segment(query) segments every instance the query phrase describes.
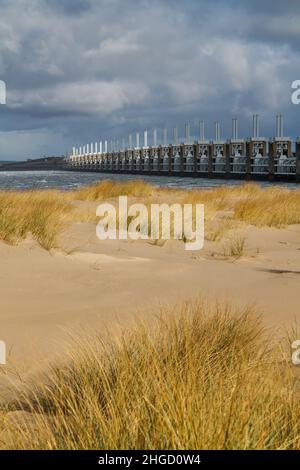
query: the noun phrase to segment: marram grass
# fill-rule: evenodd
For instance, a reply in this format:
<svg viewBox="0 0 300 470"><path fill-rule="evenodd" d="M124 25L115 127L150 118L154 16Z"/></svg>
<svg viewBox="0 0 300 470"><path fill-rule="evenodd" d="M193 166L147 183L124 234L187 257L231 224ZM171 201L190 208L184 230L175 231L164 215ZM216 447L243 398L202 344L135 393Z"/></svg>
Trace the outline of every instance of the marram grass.
<svg viewBox="0 0 300 470"><path fill-rule="evenodd" d="M156 190L157 193L158 189L151 185L141 180L136 180L125 182L120 182L109 180L105 180L98 183L80 188L76 190L71 193L74 199L92 201L102 201L106 199L121 196L129 196L138 197L142 198L151 196Z"/></svg>
<svg viewBox="0 0 300 470"><path fill-rule="evenodd" d="M90 186L84 187L74 191L36 190L20 192L16 191L0 191L0 239L13 245L23 240L30 234L43 247L48 250L56 246L57 238L68 222L94 220L96 223L96 210L94 206L88 207L79 207L80 201L90 204L116 198L121 195L126 195L133 200L145 203L148 207L151 202L171 203L203 203L205 207L206 231L207 239L218 241L222 237L222 233L234 226L234 221L239 221L257 226L282 227L287 225L300 223L300 189L291 190L277 187L263 188L253 183L247 183L236 187L225 186L208 190L191 190L158 188L140 180L119 183L109 180L105 180ZM221 213L225 214L220 220ZM218 220L215 226L216 215Z"/></svg>
<svg viewBox="0 0 300 470"><path fill-rule="evenodd" d="M261 328L260 320L251 308L235 311L227 305L208 306L198 301L185 304L174 312L163 308L152 322L139 324L134 328L125 331L119 339L103 341L99 338L76 341L66 366L58 364L43 378L28 386L30 391L8 406L10 410L25 410L17 421L6 420L4 447L19 449L249 449L300 449L300 382L294 378L290 358L284 358L281 351Z"/></svg>
<svg viewBox="0 0 300 470"><path fill-rule="evenodd" d="M30 234L46 249L50 249L54 246L58 232L62 229L64 217L71 211L70 203L65 199L63 193L56 191L28 191L24 192L10 191L0 191L0 240L13 244L15 244L24 239Z"/></svg>

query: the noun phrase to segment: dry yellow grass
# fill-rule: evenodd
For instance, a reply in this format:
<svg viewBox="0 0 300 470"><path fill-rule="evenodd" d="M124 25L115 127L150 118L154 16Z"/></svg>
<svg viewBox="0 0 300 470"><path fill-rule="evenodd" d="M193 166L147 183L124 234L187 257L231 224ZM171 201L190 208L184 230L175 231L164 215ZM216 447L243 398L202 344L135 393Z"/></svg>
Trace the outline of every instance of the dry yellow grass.
<svg viewBox="0 0 300 470"><path fill-rule="evenodd" d="M118 182L110 180L105 180L100 182L93 185L83 187L71 193L74 199L90 201L99 201L111 198L125 195L129 196L138 197L147 197L152 195L157 190L151 185L146 183L141 180L138 180L126 182Z"/></svg>
<svg viewBox="0 0 300 470"><path fill-rule="evenodd" d="M207 213L213 213L224 210L228 211L233 210L237 201L247 199L256 195L261 196L263 191L261 187L254 183L246 183L238 186L226 186L226 185L212 189L203 189L187 191L184 191L183 202L188 203L201 203L205 204Z"/></svg>
<svg viewBox="0 0 300 470"><path fill-rule="evenodd" d="M260 321L250 308L236 312L224 305L209 307L199 301L185 304L177 311L160 312L154 324L139 324L134 329L125 331L119 340L76 342L68 364L64 366L56 365L44 379L30 386L30 392L9 406L10 410L24 410L17 420L6 419L5 433L6 447L32 449L300 449L300 418L299 381L294 379L290 359L283 360L283 354L261 328Z"/></svg>
<svg viewBox="0 0 300 470"><path fill-rule="evenodd" d="M222 218L216 217L206 221L205 228L205 239L214 242L218 242L229 232L239 228L238 222L234 221L230 217Z"/></svg>
<svg viewBox="0 0 300 470"><path fill-rule="evenodd" d="M300 223L300 190L296 190L292 191L284 189L272 188L255 194L249 195L249 197L244 199L242 198L236 202L234 209L234 215L236 219L246 222L246 223L258 226L282 227L288 225Z"/></svg>
<svg viewBox="0 0 300 470"><path fill-rule="evenodd" d="M300 223L300 190L291 190L281 187L274 187L264 188L255 183L247 183L237 186L224 186L208 190L192 190L157 188L139 180L125 183L118 183L111 181L104 181L92 186L80 189L71 194L72 198L80 200L97 201L124 195L131 196L144 202L149 206L152 201L171 203L177 202L194 204L201 203L205 205L205 214L207 239L214 241L219 241L225 232L234 227L234 220L258 226L282 227L286 225ZM222 213L227 214L225 219Z"/></svg>
<svg viewBox="0 0 300 470"><path fill-rule="evenodd" d="M144 202L149 208L150 202L179 203L203 203L205 207L205 214L207 239L214 241L219 241L227 231L234 228L234 222L239 221L259 226L281 227L287 225L300 223L300 189L292 190L276 187L265 189L253 183L249 183L234 187L225 186L210 190L178 190L154 187L140 180L121 183L106 180L91 186L81 188L75 191L61 192L53 190L43 191L0 191L0 239L10 243L16 243L25 238L30 233L44 248L49 249L55 246L57 236L62 229L65 222L76 221L96 221L95 207L88 207L89 203L115 198L121 195L130 196L133 201ZM85 201L85 206L77 204L81 201Z"/></svg>
<svg viewBox="0 0 300 470"><path fill-rule="evenodd" d="M28 191L24 192L0 191L0 239L6 242L14 244L21 240L25 239L27 235L31 234L45 249L49 249L53 247L58 233L62 227L64 218L71 208L69 203L65 199L64 194L57 191Z"/></svg>
<svg viewBox="0 0 300 470"><path fill-rule="evenodd" d="M266 226L281 227L287 225L300 223L300 189L291 190L281 187L274 187L264 188L254 183L247 183L234 187L225 186L210 190L192 191L185 195L184 202L201 203L205 205L207 221L214 217L216 212L221 211L226 211L231 213L231 218L245 222L257 226Z"/></svg>
<svg viewBox="0 0 300 470"><path fill-rule="evenodd" d="M238 259L242 257L245 253L245 237L244 237L240 235L235 235L231 237L223 244L223 251L222 253L224 257L231 257L235 259Z"/></svg>

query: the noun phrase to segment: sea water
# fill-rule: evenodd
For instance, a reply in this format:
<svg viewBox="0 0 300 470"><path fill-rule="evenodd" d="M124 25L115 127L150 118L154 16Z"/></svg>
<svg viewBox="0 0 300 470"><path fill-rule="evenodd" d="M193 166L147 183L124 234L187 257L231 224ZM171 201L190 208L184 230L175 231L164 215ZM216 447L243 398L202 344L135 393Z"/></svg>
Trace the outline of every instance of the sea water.
<svg viewBox="0 0 300 470"><path fill-rule="evenodd" d="M199 178L166 176L136 175L80 172L68 171L5 171L0 173L0 189L15 189L19 190L34 189L47 189L54 188L64 190L70 190L95 183L99 181L110 179L116 181L122 181L143 180L153 185L172 188L200 189L207 188L212 188L226 185L233 186L239 185L244 182L240 180L232 180ZM292 188L300 187L295 183L273 183L263 182L259 185L267 186L274 185L283 185Z"/></svg>

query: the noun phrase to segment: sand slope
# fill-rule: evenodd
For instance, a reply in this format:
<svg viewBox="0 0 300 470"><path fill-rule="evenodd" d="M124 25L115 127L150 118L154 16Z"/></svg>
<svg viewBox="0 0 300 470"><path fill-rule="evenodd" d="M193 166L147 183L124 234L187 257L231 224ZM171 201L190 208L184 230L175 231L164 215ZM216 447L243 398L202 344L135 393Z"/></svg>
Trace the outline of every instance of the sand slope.
<svg viewBox="0 0 300 470"><path fill-rule="evenodd" d="M206 241L204 249L198 252L186 252L182 241L170 241L161 246L156 246L147 241L112 241L100 242L95 235L95 223L73 223L61 237L59 244L60 248L49 253L38 246L36 242L29 239L17 247L0 243L0 315L1 327L0 338L6 342L8 351L8 365L4 366L6 371L16 366L23 373L32 372L45 361L55 361L55 354L61 354L69 331L102 330L108 325L123 324L143 309L150 314L152 306L159 302L175 303L199 294L214 299L227 299L241 304L255 303L262 312L267 325L291 324L294 318L300 319L299 299L300 287L300 226L291 226L285 229L242 227L239 234L246 239L245 252L242 258L238 259L224 257L224 247L229 241L225 239L218 243Z"/></svg>

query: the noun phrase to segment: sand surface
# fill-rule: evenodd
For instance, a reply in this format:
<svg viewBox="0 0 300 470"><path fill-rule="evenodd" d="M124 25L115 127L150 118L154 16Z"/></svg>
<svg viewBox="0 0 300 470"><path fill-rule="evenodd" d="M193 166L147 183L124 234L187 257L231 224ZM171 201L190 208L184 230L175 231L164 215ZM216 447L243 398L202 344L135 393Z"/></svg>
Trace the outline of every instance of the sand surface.
<svg viewBox="0 0 300 470"><path fill-rule="evenodd" d="M300 320L299 298L300 294L300 225L281 229L248 227L242 226L238 235L245 237L244 255L239 259L224 256L224 246L231 241L225 239L218 242L206 241L203 251L187 252L182 241L168 241L162 246L157 246L148 241L99 241L96 236L94 222L75 222L60 237L59 248L48 253L30 238L18 246L11 246L0 242L0 339L5 341L7 346L7 366L1 366L0 386L4 387L8 381L33 372L44 363L55 362L69 340L69 332L75 333L105 330L107 326L117 328L128 323L137 315L154 315L158 303L175 304L199 295L209 299L227 300L240 305L255 304L262 315L266 325L277 329L290 324L296 319Z"/></svg>

